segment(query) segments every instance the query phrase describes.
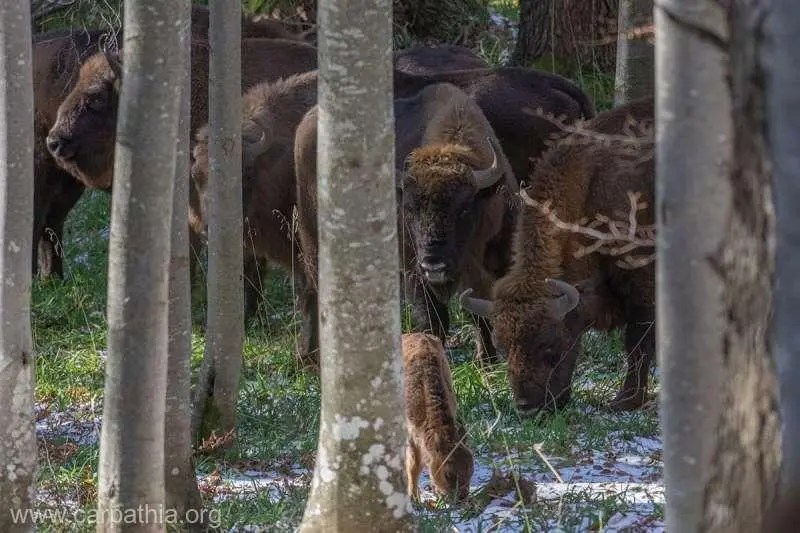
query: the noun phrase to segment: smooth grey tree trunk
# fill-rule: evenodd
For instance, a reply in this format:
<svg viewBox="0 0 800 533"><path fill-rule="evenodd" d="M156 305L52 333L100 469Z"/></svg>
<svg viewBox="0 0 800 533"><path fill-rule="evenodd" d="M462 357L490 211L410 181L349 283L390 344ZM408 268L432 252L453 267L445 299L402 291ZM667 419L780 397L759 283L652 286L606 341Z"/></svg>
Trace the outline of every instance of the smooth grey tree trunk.
<svg viewBox="0 0 800 533"><path fill-rule="evenodd" d="M322 0L318 6L319 42L318 214L319 248L320 350L322 397L319 442L311 491L300 532L394 532L415 530L404 474L406 434L404 415L402 358L400 352L399 266L394 171L394 126L392 80L392 3L388 0Z"/></svg>
<svg viewBox="0 0 800 533"><path fill-rule="evenodd" d="M11 510L23 511L32 507L36 488L37 452L34 417L34 358L30 320L31 250L31 227L33 215L33 96L30 4L27 0L0 3L0 127L0 274L2 278L0 285L0 531L12 533L32 530L31 524L14 523Z"/></svg>
<svg viewBox="0 0 800 533"><path fill-rule="evenodd" d="M712 473L710 467L715 445L715 421L720 417L722 384L723 281L709 259L721 248L731 210L731 186L724 177L729 173L732 148L731 104L725 81L727 54L717 43L694 30L698 26L721 41L727 38L726 12L714 0L657 0L655 13L656 35L656 78L659 89L656 100L657 154L656 158L658 231L656 272L657 282L657 352L661 381L661 413L664 444L667 530L685 533L699 532L704 512L704 491Z"/></svg>
<svg viewBox="0 0 800 533"><path fill-rule="evenodd" d="M190 44L190 4L188 0L172 0L180 10L179 17L181 28L181 67L183 75L181 85L179 129L176 144L176 161L172 218L172 234L170 252L168 365L165 422L165 486L167 507L186 520L186 530L201 531L203 526L195 518L202 515L196 513L187 517L186 513L190 509L198 511L203 507L196 479L191 434L191 378L190 361L192 336L189 265L189 241L186 215L188 207L190 155L190 74L189 70Z"/></svg>
<svg viewBox="0 0 800 533"><path fill-rule="evenodd" d="M782 449L783 490L800 499L800 385L800 330L797 326L800 315L800 285L797 281L797 275L800 270L800 221L796 209L800 202L800 91L800 65L797 60L797 52L800 48L800 3L776 2L766 20L766 73L768 133L771 140L774 178L773 187L776 221L775 352L779 386L783 444Z"/></svg>
<svg viewBox="0 0 800 533"><path fill-rule="evenodd" d="M209 154L207 316L206 347L195 396L194 435L206 436L214 430L220 435L235 428L236 406L241 369L244 338L241 155L241 0L216 0L210 4L209 129Z"/></svg>
<svg viewBox="0 0 800 533"><path fill-rule="evenodd" d="M654 95L655 85L655 54L654 45L649 42L646 36L642 36L635 31L653 23L654 0L619 0L618 27L615 92L614 105L618 106L632 100L647 96Z"/></svg>
<svg viewBox="0 0 800 533"><path fill-rule="evenodd" d="M119 106L112 201L108 288L108 351L100 451L97 532L135 531L140 532L164 531L164 525L151 516L147 522L127 523L118 519L131 509L162 509L165 502L164 475L164 423L168 350L168 292L171 224L180 92L185 75L184 55L176 52L181 43L180 31L175 25L182 10L177 3L158 0L133 0L125 3L124 14L125 35L122 91Z"/></svg>

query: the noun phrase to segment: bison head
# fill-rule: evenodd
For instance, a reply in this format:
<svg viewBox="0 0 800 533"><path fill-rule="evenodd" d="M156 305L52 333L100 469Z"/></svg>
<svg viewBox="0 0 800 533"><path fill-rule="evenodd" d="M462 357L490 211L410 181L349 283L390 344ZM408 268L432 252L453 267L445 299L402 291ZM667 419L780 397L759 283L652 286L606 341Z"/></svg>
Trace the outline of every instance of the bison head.
<svg viewBox="0 0 800 533"><path fill-rule="evenodd" d="M189 219L192 229L205 240L207 236L208 216L208 167L209 163L208 148L208 126L202 126L196 135L196 143L192 151L193 161L190 174L191 178L189 209ZM263 127L252 121L246 121L243 126L242 135L242 168L243 190L243 205L246 211L248 204L249 190L256 160L269 149L270 142Z"/></svg>
<svg viewBox="0 0 800 533"><path fill-rule="evenodd" d="M517 290L501 296L492 302L467 296L470 289L461 294L461 303L466 310L490 319L493 327L492 339L497 351L508 359L508 376L518 411L523 414L530 414L541 408L561 407L568 401L571 393L571 380L579 349L579 337L573 333L575 325L568 315L580 302L580 294L577 288L570 284L559 280L547 279L545 288L550 294L533 300L520 297Z"/></svg>
<svg viewBox="0 0 800 533"><path fill-rule="evenodd" d="M81 67L76 85L59 107L56 120L46 140L47 148L59 165L89 187L107 189L112 183L118 100L121 83L121 67L119 55L103 52L90 57Z"/></svg>
<svg viewBox="0 0 800 533"><path fill-rule="evenodd" d="M503 166L498 164L498 148L494 139L487 138L493 161L487 168L479 168L477 155L473 149L459 145L434 144L417 149L409 155L401 184L403 191L403 215L415 249L418 267L427 282L435 286L447 286L457 280L466 246L474 231L480 214L479 202L490 195L504 173Z"/></svg>

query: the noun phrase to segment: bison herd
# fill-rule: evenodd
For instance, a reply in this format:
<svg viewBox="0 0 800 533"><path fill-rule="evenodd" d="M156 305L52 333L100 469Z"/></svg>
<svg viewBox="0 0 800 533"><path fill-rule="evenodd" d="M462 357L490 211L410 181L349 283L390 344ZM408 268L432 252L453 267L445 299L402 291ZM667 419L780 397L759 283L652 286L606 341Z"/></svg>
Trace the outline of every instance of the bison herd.
<svg viewBox="0 0 800 533"><path fill-rule="evenodd" d="M653 264L628 269L608 255L574 253L590 243L585 235L558 227L547 213L521 200L521 192L569 222L628 216L630 191L646 202L640 223L654 223L653 98L646 98L597 114L585 92L563 77L529 68L491 67L465 47L445 45L406 49L395 54L394 95L398 229L403 295L411 310L413 335L403 340L409 432L408 476L414 487L423 463L430 467L436 487L445 492L470 480L473 459L456 420L451 378L443 346L450 324L448 305L455 295L477 325L476 357L488 363L506 358L512 393L521 414L564 404L568 399L583 331L625 327L626 376L611 408L625 410L639 408L646 400L648 377L655 350ZM266 261L281 265L296 277L303 326L298 358L306 366L318 369L316 144L317 140L317 53L313 32L298 33L276 21L246 18L242 22L242 186L247 316L254 314L259 301L258 278ZM109 31L51 32L34 38L35 112L35 194L33 270L41 275L62 276L60 245L64 221L86 187L108 191L112 187L116 124L124 51L109 45ZM208 186L208 8L193 5L191 41L191 105L192 159L188 224L193 259L205 243ZM457 452L442 457L443 447Z"/></svg>

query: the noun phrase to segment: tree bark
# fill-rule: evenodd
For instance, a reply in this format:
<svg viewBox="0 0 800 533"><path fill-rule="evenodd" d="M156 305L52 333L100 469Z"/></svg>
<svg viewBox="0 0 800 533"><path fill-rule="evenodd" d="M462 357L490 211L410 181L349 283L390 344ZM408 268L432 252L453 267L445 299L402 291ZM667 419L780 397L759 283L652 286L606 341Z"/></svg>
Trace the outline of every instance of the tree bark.
<svg viewBox="0 0 800 533"><path fill-rule="evenodd" d="M715 446L716 420L720 418L723 375L724 281L710 261L722 244L731 210L732 193L729 181L718 177L728 175L732 152L731 102L725 86L726 51L717 43L727 37L725 13L715 0L659 0L655 10L656 38L657 113L656 195L658 199L657 288L657 349L661 380L661 410L664 444L667 530L689 533L699 531L703 516L703 494L711 476L711 459ZM692 30L697 26L717 39L712 40Z"/></svg>
<svg viewBox="0 0 800 533"><path fill-rule="evenodd" d="M125 53L115 156L109 260L108 300L108 352L100 451L97 532L135 531L164 531L164 526L150 513L147 520L134 523L119 519L140 509L162 509L165 501L164 476L164 423L168 350L168 267L170 259L170 234L176 155L175 140L178 133L178 108L185 67L183 55L174 53L182 40L174 25L181 11L177 3L158 0L127 1L124 9Z"/></svg>
<svg viewBox="0 0 800 533"><path fill-rule="evenodd" d="M800 307L800 285L795 282L800 266L800 225L797 221L797 205L800 205L800 177L797 172L800 167L800 96L796 89L800 82L800 72L796 60L796 52L800 47L800 4L778 2L773 5L765 22L765 68L767 96L767 114L773 161L773 193L776 221L775 352L782 424L782 456L783 488L786 493L800 496L800 386L800 332L797 327L797 318Z"/></svg>
<svg viewBox="0 0 800 533"><path fill-rule="evenodd" d="M665 483L667 487L667 529L678 531L746 532L762 530L766 509L773 503L777 488L780 453L775 377L771 343L774 258L774 230L769 151L766 133L763 51L765 0L734 0L723 5L715 1L661 0L656 10L659 90L658 132L661 136L657 163L660 187L659 314L665 325L659 332L665 443Z"/></svg>
<svg viewBox="0 0 800 533"><path fill-rule="evenodd" d="M191 9L188 0L174 1L180 10L181 43L179 49L183 79L181 85L178 134L176 145L176 161L172 216L169 289L169 356L168 365L165 422L165 487L167 508L175 510L176 515L183 518L189 531L202 531L202 524L196 520L187 520L187 510L199 511L203 506L196 480L191 433L191 380L190 361L192 332L191 319L189 238L186 220L189 193L190 97L190 75L189 70Z"/></svg>
<svg viewBox="0 0 800 533"><path fill-rule="evenodd" d="M34 118L33 99L30 6L28 1L3 2L0 8L0 128L0 272L2 279L0 286L0 531L12 533L27 531L32 528L31 524L15 523L10 512L32 508L36 489L37 451L34 417L34 388L35 382L34 359L30 319L30 302L33 201L33 149L34 145L33 122Z"/></svg>
<svg viewBox="0 0 800 533"><path fill-rule="evenodd" d="M208 260L206 349L195 395L195 433L204 436L212 432L225 433L235 428L237 395L241 372L244 335L242 226L241 163L241 0L217 0L210 5L209 126Z"/></svg>
<svg viewBox="0 0 800 533"><path fill-rule="evenodd" d="M617 0L520 0L520 20L516 44L511 59L511 65L529 66L537 59L550 59L554 65L565 62L578 67L593 65L603 71L613 72L616 59Z"/></svg>
<svg viewBox="0 0 800 533"><path fill-rule="evenodd" d="M392 75L391 1L326 0L319 4L319 53L320 59L318 153L319 288L322 402L318 450L312 487L300 532L394 532L415 530L404 475L406 433L403 397L403 369L400 348L399 264L394 173L394 130Z"/></svg>
<svg viewBox="0 0 800 533"><path fill-rule="evenodd" d="M653 24L653 13L654 5L653 0L620 0L619 7L619 12L614 105L618 106L632 100L654 95L655 91L655 64L654 47L650 40L650 33L644 34L643 28Z"/></svg>

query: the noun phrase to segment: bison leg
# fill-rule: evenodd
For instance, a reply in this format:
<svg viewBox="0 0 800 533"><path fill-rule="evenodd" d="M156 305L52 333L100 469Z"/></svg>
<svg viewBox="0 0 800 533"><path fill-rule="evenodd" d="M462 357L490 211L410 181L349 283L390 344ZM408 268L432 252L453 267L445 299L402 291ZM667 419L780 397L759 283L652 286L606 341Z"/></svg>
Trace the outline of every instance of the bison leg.
<svg viewBox="0 0 800 533"><path fill-rule="evenodd" d="M449 326L449 312L446 303L441 302L437 296L423 283L419 275L412 273L405 275L406 299L411 307L411 328L413 332L423 332L430 333L440 338L441 342L446 343Z"/></svg>
<svg viewBox="0 0 800 533"><path fill-rule="evenodd" d="M421 451L412 439L408 439L406 450L406 462L407 490L408 496L414 501L419 501L419 496L418 481L423 468L422 457Z"/></svg>
<svg viewBox="0 0 800 533"><path fill-rule="evenodd" d="M262 292L262 277L267 264L266 259L253 256L252 250L245 250L244 267L243 271L244 277L245 320L247 322L256 315Z"/></svg>
<svg viewBox="0 0 800 533"><path fill-rule="evenodd" d="M63 230L65 222L70 212L82 196L85 187L79 182L67 174L63 174L60 193L54 197L45 216L45 226L39 240L39 255L38 260L39 274L43 277L52 275L63 279Z"/></svg>
<svg viewBox="0 0 800 533"><path fill-rule="evenodd" d="M627 323L625 334L625 347L627 354L627 369L624 381L619 391L609 406L614 410L620 411L637 409L643 405L646 400L650 366L654 358L655 350L655 326L653 320L643 320L643 314L638 314L636 319L631 318Z"/></svg>
<svg viewBox="0 0 800 533"><path fill-rule="evenodd" d="M299 363L303 368L308 368L315 372L319 373L319 352L318 295L315 288L311 284L310 280L304 280L300 293L299 300L299 305L302 315L302 321L299 344L297 348L296 356Z"/></svg>
<svg viewBox="0 0 800 533"><path fill-rule="evenodd" d="M492 329L488 321L484 318L473 315L478 331L476 342L476 346L475 359L483 363L492 364L499 362L496 351L491 338Z"/></svg>

